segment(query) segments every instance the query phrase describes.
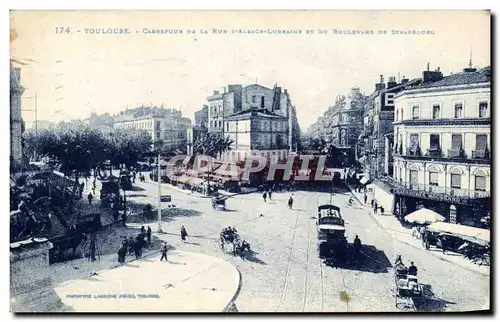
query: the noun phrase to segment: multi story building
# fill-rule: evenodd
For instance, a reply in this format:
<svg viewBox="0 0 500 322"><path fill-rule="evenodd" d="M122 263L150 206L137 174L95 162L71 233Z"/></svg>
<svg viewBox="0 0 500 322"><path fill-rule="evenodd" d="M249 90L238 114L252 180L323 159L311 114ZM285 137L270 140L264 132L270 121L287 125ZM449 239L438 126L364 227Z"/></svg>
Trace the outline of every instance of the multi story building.
<svg viewBox="0 0 500 322"><path fill-rule="evenodd" d="M209 107L208 105L204 105L202 109L196 112L195 113L195 122L194 126L207 128L208 130L208 121L209 123L208 116L208 111Z"/></svg>
<svg viewBox="0 0 500 322"><path fill-rule="evenodd" d="M392 153L393 145L394 100L396 94L420 80L409 80L404 77L399 84L396 81L395 77L390 77L386 85L384 81L383 75L380 75L380 82L375 85L375 90L368 98L365 103L363 130L359 138L358 160L361 164L365 172L370 174L370 177L374 178L385 175L391 176L393 172L393 157Z"/></svg>
<svg viewBox="0 0 500 322"><path fill-rule="evenodd" d="M20 68L14 68L11 62L10 67L10 154L12 165L19 166L22 162L22 126L21 99L24 89L21 85L21 77Z"/></svg>
<svg viewBox="0 0 500 322"><path fill-rule="evenodd" d="M337 96L334 105L329 107L325 113L310 128L315 130L314 138L323 138L328 143L333 145L341 150L346 156L346 162L351 165L355 159L357 142L363 128L363 113L367 98L360 92L359 88L354 87L350 90L347 96L342 95Z"/></svg>
<svg viewBox="0 0 500 322"><path fill-rule="evenodd" d="M395 95L394 146L394 169L393 173L394 211L400 218L422 206L435 210L447 218L449 222L480 226L480 219L491 211L490 191L491 173L490 165L491 135L491 103L490 98L491 72L489 67L478 70L470 66L462 72L444 77L440 70L423 72L421 81L406 88Z"/></svg>
<svg viewBox="0 0 500 322"><path fill-rule="evenodd" d="M288 91L276 85L271 89L258 84L253 84L244 87L240 85L229 85L223 92L215 91L208 99L208 131L212 133L217 132L230 137L233 141L232 149L222 157L226 159L243 160L245 156L255 154L285 157L291 151L297 149L300 138L300 129L297 118L295 106L292 105ZM258 138L251 132L260 133L263 137ZM263 122L261 118L264 118L270 122Z"/></svg>
<svg viewBox="0 0 500 322"><path fill-rule="evenodd" d="M144 107L144 106L134 109L127 109L114 117L114 128L144 130L150 134L153 143L162 142L164 150L175 150L180 148L184 149L187 143L187 129L191 123L190 119L182 117L181 111L173 109L169 109L161 107Z"/></svg>

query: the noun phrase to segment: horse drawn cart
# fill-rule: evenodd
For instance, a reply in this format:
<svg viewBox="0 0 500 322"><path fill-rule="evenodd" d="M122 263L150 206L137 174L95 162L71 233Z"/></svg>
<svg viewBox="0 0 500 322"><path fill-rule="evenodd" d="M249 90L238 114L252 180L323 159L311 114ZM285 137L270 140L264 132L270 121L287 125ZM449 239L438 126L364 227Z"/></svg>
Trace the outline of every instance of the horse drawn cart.
<svg viewBox="0 0 500 322"><path fill-rule="evenodd" d="M227 197L219 194L212 196L212 198L211 200L213 209L221 208L224 210L226 210L226 203Z"/></svg>
<svg viewBox="0 0 500 322"><path fill-rule="evenodd" d="M424 296L423 286L419 283L416 275L412 275L408 273L407 267L401 262L397 262L394 267L395 279L395 303L396 307L400 307L397 305L403 304L405 309L415 310L415 301L422 300Z"/></svg>

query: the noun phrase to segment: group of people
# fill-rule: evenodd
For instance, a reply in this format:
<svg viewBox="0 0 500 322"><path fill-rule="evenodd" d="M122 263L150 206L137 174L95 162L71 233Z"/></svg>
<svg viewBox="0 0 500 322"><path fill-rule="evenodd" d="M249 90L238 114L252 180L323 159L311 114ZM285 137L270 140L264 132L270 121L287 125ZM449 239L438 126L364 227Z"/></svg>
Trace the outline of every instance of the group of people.
<svg viewBox="0 0 500 322"><path fill-rule="evenodd" d="M141 231L135 238L131 235L128 239L124 236L120 247L118 250L118 262L124 265L127 254L130 256L135 256L136 260L142 257L143 249L151 244L151 237L152 231L149 225L147 229L142 225Z"/></svg>

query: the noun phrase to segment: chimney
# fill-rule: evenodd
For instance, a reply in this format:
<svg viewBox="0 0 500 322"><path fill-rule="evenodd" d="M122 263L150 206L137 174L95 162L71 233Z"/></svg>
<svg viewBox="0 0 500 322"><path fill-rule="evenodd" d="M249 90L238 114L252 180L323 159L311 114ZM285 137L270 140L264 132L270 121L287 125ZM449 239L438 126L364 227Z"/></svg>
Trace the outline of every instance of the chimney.
<svg viewBox="0 0 500 322"><path fill-rule="evenodd" d="M376 84L375 85L375 90L378 91L385 89L385 86L384 79L383 75L380 75L380 82Z"/></svg>
<svg viewBox="0 0 500 322"><path fill-rule="evenodd" d="M430 71L430 63L427 63L427 70L423 72L422 81L423 83L434 82L438 81L442 79L443 79L443 75L438 66L438 69L435 71Z"/></svg>
<svg viewBox="0 0 500 322"><path fill-rule="evenodd" d="M387 88L389 89L394 87L397 85L396 78L394 76L390 76L392 77L389 77L389 80L387 84Z"/></svg>
<svg viewBox="0 0 500 322"><path fill-rule="evenodd" d="M403 78L401 80L401 84L404 84L408 82L410 80L403 75Z"/></svg>

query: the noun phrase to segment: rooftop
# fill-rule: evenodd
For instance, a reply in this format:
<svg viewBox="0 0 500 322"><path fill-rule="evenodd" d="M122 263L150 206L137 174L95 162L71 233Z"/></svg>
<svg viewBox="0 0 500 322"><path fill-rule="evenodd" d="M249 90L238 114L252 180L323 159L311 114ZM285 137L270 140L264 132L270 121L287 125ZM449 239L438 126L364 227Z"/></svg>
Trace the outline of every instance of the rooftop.
<svg viewBox="0 0 500 322"><path fill-rule="evenodd" d="M489 65L487 67L475 70L467 71L462 72L443 77L441 80L422 83L418 85L412 86L408 89L424 88L441 87L462 85L471 84L486 83L491 82L491 69Z"/></svg>
<svg viewBox="0 0 500 322"><path fill-rule="evenodd" d="M264 117L273 118L286 118L280 115L279 115L272 112L267 109L260 109L252 108L250 109L244 110L233 114L233 115L229 116L229 119L236 118Z"/></svg>

